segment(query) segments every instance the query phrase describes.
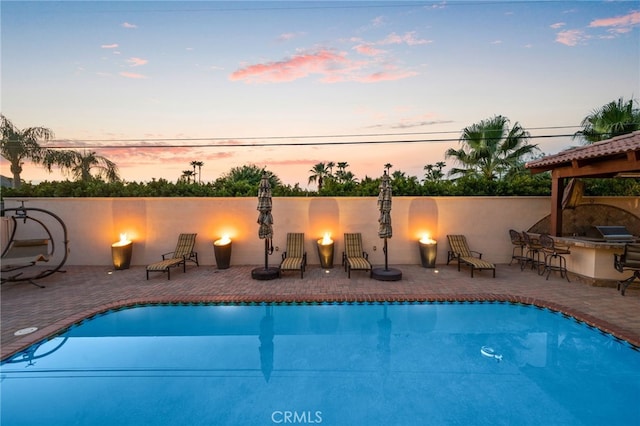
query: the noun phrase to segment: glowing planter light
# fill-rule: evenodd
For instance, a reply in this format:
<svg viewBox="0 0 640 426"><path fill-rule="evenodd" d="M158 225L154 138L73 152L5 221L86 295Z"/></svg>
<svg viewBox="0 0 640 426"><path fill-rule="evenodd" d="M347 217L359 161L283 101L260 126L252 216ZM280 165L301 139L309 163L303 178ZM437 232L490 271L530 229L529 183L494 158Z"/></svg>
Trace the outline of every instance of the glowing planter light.
<svg viewBox="0 0 640 426"><path fill-rule="evenodd" d="M112 244L111 248L113 265L116 270L122 270L127 269L130 267L132 252L132 241L127 238L127 233L124 234L120 234L120 241Z"/></svg>
<svg viewBox="0 0 640 426"><path fill-rule="evenodd" d="M427 268L435 268L436 259L437 253L437 243L435 239L430 238L429 234L425 234L419 241L420 256L422 265L422 267Z"/></svg>
<svg viewBox="0 0 640 426"><path fill-rule="evenodd" d="M228 235L224 235L223 237L213 242L214 248L214 252L216 263L218 269L228 269L230 266L230 260L232 248L232 242Z"/></svg>
<svg viewBox="0 0 640 426"><path fill-rule="evenodd" d="M317 248L320 261L322 268L326 269L333 268L334 241L330 237L330 235L327 231L322 239L317 240Z"/></svg>

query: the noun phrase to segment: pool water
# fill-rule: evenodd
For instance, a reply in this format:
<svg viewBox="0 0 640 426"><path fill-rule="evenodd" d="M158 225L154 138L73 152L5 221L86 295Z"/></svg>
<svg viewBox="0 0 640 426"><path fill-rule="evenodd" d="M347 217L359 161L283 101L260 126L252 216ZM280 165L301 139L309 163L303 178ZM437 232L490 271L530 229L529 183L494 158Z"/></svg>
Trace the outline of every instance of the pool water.
<svg viewBox="0 0 640 426"><path fill-rule="evenodd" d="M204 305L140 306L110 312L88 319L49 341L39 343L1 364L1 421L3 425L257 425L288 424L369 425L640 425L640 353L629 344L556 312L525 305L502 303L376 303L368 304L280 305Z"/></svg>

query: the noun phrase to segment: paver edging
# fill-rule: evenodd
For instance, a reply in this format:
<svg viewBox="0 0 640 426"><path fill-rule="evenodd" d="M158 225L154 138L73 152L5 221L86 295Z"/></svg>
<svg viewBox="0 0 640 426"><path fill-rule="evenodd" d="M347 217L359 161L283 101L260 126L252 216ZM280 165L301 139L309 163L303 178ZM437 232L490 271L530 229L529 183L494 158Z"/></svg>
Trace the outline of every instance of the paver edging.
<svg viewBox="0 0 640 426"><path fill-rule="evenodd" d="M40 341L53 338L72 326L85 320L112 310L119 310L140 305L207 304L256 304L273 303L296 304L333 303L398 303L402 302L417 303L443 303L488 302L521 304L554 311L583 323L615 338L626 342L635 350L640 350L640 337L608 322L575 309L569 308L560 304L536 298L522 296L486 293L475 293L473 294L443 295L415 295L369 294L353 296L345 295L300 296L292 295L239 295L166 297L157 297L124 299L112 302L74 314L2 347L2 355L0 361L4 361L19 352Z"/></svg>

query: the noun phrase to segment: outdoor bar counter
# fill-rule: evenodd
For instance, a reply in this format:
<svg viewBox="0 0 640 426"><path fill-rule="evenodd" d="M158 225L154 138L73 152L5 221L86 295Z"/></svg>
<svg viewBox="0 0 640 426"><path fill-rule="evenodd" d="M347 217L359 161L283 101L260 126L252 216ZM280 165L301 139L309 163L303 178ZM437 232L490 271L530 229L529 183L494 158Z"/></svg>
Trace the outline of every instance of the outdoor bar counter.
<svg viewBox="0 0 640 426"><path fill-rule="evenodd" d="M616 286L618 281L631 276L632 272L619 273L614 266L614 254L623 254L625 243L621 242L596 241L579 237L553 237L557 243L569 246L571 254L565 256L567 263L567 269L571 274L571 278L593 285L600 286Z"/></svg>

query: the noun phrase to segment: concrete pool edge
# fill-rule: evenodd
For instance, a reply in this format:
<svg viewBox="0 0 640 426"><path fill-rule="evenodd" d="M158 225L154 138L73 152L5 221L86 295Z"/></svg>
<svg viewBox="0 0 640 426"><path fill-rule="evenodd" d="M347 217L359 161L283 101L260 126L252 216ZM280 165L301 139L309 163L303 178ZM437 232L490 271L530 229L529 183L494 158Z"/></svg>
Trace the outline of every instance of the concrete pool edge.
<svg viewBox="0 0 640 426"><path fill-rule="evenodd" d="M40 328L34 332L8 344L3 345L0 361L4 361L17 353L42 340L52 338L73 325L83 320L107 311L121 309L137 305L170 304L204 304L291 303L331 303L430 302L441 303L452 302L499 302L528 305L552 310L571 317L618 339L625 341L636 350L640 350L640 336L630 332L620 327L575 309L537 298L509 295L485 293L445 295L412 295L370 294L355 296L336 295L332 296L299 296L231 295L206 297L202 296L168 297L153 297L125 299L113 302L82 311L46 326Z"/></svg>

